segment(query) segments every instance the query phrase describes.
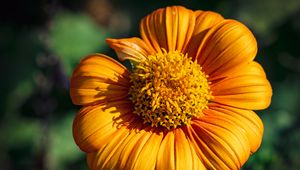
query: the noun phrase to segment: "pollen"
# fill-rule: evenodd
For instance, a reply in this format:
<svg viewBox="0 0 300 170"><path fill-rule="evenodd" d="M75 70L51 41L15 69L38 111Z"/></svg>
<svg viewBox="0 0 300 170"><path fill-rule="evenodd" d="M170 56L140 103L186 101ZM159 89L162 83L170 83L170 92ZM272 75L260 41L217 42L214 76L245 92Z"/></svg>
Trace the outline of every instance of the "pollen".
<svg viewBox="0 0 300 170"><path fill-rule="evenodd" d="M134 107L133 113L141 116L144 122L151 125L153 127L164 127L170 130L177 127L190 124L190 121L194 118L203 116L203 109L207 108L208 103L212 97L209 86L208 77L202 70L201 66L195 61L194 61L189 57L177 51L169 52L163 51L163 53L158 53L154 55L150 55L144 60L136 64L134 69L130 77L132 84L129 91Z"/></svg>

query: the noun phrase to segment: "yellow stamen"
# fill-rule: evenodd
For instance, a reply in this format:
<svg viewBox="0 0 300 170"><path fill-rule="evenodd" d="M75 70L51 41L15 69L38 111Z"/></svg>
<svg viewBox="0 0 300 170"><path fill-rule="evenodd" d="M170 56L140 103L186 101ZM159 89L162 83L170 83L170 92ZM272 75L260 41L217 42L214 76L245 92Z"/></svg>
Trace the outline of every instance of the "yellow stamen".
<svg viewBox="0 0 300 170"><path fill-rule="evenodd" d="M145 123L148 123L156 127L162 126L168 129L176 128L176 127L189 124L191 119L194 117L199 117L203 115L202 110L206 108L209 101L212 97L207 77L202 70L201 66L195 61L177 51L169 52L163 51L165 52L153 55L149 55L147 59L137 64L131 76L132 85L129 91L129 93L134 104L134 113L142 117Z"/></svg>

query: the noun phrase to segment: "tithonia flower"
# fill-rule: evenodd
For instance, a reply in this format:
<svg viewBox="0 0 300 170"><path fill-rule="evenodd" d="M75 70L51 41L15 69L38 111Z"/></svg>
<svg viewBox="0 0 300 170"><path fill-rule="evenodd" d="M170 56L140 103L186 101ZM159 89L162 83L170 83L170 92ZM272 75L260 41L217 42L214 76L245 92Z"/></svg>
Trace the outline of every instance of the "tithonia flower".
<svg viewBox="0 0 300 170"><path fill-rule="evenodd" d="M121 61L128 60L132 63L132 70L127 69L117 61L102 54L93 54L83 59L73 73L71 80L70 94L74 104L83 106L76 116L73 125L73 135L76 143L82 151L86 152L89 169L110 169L161 170L178 169L182 170L201 169L239 169L260 146L263 133L263 123L253 110L264 109L270 105L272 91L263 69L257 62L253 61L257 52L257 44L253 35L246 26L237 21L225 19L217 13L208 11L193 11L180 6L174 6L158 9L141 20L140 27L141 38L107 39L107 43L113 48Z"/></svg>

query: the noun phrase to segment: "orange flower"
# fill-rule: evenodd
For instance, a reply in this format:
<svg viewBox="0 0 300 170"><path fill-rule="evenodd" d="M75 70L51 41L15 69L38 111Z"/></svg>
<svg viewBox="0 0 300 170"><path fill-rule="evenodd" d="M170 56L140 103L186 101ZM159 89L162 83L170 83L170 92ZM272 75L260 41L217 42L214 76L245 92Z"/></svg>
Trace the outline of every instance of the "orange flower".
<svg viewBox="0 0 300 170"><path fill-rule="evenodd" d="M225 19L219 14L208 11L192 11L180 6L174 6L156 10L141 21L140 28L141 38L107 39L108 43L116 52L121 61L130 60L133 64L133 70L129 71L116 61L102 54L91 55L82 60L73 73L71 80L70 94L74 104L84 106L76 116L73 126L73 133L76 144L87 154L87 161L90 169L162 169L239 169L247 160L250 154L255 152L260 146L263 133L263 125L261 119L251 110L258 110L267 108L271 102L272 90L263 69L257 62L253 61L257 52L256 40L250 31L242 24L234 20Z"/></svg>

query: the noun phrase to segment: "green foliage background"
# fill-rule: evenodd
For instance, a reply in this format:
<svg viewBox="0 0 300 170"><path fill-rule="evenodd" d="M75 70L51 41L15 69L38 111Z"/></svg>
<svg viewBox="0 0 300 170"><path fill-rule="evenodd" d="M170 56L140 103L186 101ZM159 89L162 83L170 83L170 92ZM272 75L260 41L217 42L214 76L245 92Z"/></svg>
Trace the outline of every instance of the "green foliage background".
<svg viewBox="0 0 300 170"><path fill-rule="evenodd" d="M138 36L138 25L141 18L157 8L169 5L182 5L192 9L212 10L220 13L226 18L236 19L247 25L254 32L259 44L259 52L256 60L262 64L272 85L274 94L270 108L266 110L257 112L265 124L265 132L262 145L259 151L253 155L243 168L258 170L271 169L282 170L286 169L293 170L300 169L300 49L300 0L254 0L250 1L240 0L192 0L186 1L180 0L166 1L154 0L150 1L134 0L113 1L109 0L50 0L44 1L34 0L20 1L4 1L0 7L0 70L1 77L0 90L0 169L9 170L30 170L34 169L47 170L87 169L84 155L76 146L72 137L72 121L79 107L73 106L68 95L69 77L72 70L84 55L92 53L102 53L115 57L114 53L105 42L105 38L112 37L118 38Z"/></svg>

